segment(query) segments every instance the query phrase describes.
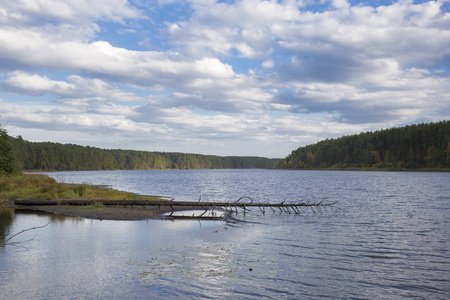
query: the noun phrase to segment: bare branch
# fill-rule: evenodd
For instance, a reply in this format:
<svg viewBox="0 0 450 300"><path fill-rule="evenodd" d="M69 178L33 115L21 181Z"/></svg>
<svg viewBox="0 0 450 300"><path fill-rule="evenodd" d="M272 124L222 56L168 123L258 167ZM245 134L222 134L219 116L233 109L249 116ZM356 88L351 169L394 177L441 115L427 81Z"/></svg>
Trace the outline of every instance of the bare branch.
<svg viewBox="0 0 450 300"><path fill-rule="evenodd" d="M1 246L10 245L14 245L19 243L28 241L32 240L35 236L32 238L28 240L19 242L13 242L9 243L9 241L10 241L17 236L24 233L25 232L38 229L43 228L49 225L51 223L49 222L46 224L41 226L37 226L30 228L25 229L19 232L14 234L9 237L4 241L1 243L0 244L0 248Z"/></svg>

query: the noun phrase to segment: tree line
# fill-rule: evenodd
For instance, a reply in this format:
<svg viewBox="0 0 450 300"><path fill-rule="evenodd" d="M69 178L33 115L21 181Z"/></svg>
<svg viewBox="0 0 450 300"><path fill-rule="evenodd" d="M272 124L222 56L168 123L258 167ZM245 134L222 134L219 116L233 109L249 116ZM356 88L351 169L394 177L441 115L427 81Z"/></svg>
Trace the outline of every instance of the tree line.
<svg viewBox="0 0 450 300"><path fill-rule="evenodd" d="M435 123L425 123L371 132L367 132L335 139L327 139L312 145L298 148L283 160L271 159L260 157L242 157L234 156L224 157L209 155L192 154L168 152L157 152L111 149L102 149L93 147L47 142L31 142L24 140L21 136L15 137L9 136L4 128L0 128L0 173L10 174L22 170L39 170L52 171L75 170L105 170L178 169L243 169L250 168L321 169L369 168L390 169L450 168L450 121L443 121Z"/></svg>
<svg viewBox="0 0 450 300"><path fill-rule="evenodd" d="M15 137L9 136L9 142L16 160L15 166L20 169L29 170L62 171L65 170L134 170L157 169L237 169L260 168L274 168L278 160L260 157L246 157L232 156L226 157L207 155L166 152L157 152L111 149L102 149L93 147L49 142L31 142L24 140L21 136Z"/></svg>
<svg viewBox="0 0 450 300"><path fill-rule="evenodd" d="M277 167L289 169L318 168L330 169L355 168L406 169L435 168L450 168L450 121L441 121L434 123L425 123L371 132L367 132L335 139L327 139L314 144L299 148L293 151L285 159L278 162Z"/></svg>

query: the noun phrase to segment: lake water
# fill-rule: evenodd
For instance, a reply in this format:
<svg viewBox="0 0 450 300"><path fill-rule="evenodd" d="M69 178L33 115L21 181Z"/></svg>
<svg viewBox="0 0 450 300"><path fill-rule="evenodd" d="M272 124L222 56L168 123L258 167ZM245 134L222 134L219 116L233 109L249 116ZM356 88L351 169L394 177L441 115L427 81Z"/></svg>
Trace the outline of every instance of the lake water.
<svg viewBox="0 0 450 300"><path fill-rule="evenodd" d="M43 228L23 233L14 240L23 242L17 245L0 248L0 299L169 299L262 299L450 299L450 173L245 170L154 170L137 171L59 172L48 174L63 182L109 185L114 188L144 194L171 196L178 200L233 201L245 195L259 201L322 201L338 201L337 209L317 212L306 211L299 215L267 211L264 216L259 209L235 216L239 221L158 220L138 221L98 221L16 211L3 211L0 216L0 235L7 231L14 233L26 228L48 224Z"/></svg>

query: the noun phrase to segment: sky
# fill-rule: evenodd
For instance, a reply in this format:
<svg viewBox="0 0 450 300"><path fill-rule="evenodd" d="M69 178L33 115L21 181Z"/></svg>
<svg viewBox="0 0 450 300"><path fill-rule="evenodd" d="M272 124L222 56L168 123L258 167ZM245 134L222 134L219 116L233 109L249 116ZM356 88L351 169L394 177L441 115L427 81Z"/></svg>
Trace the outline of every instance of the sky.
<svg viewBox="0 0 450 300"><path fill-rule="evenodd" d="M450 0L424 1L404 0L400 1L294 0L277 1L249 0L224 1L210 0L128 0L0 0L0 124L12 135L36 142L45 141L86 145L108 149L121 149L208 154L227 156L260 156L284 159L292 150L326 139L418 123L450 119Z"/></svg>

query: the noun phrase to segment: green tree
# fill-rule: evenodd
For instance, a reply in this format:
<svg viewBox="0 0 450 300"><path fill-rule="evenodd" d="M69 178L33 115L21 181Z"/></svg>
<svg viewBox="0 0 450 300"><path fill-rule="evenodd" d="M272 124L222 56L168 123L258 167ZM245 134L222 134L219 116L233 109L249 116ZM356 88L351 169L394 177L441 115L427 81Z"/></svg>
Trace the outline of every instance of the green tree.
<svg viewBox="0 0 450 300"><path fill-rule="evenodd" d="M372 165L379 164L381 161L379 152L374 150L370 150L369 155L369 165Z"/></svg>
<svg viewBox="0 0 450 300"><path fill-rule="evenodd" d="M14 173L14 156L12 150L12 148L9 142L8 136L6 130L2 128L0 128L0 174L10 174Z"/></svg>
<svg viewBox="0 0 450 300"><path fill-rule="evenodd" d="M445 150L446 154L446 161L449 166L450 166L450 142L447 142L447 149Z"/></svg>
<svg viewBox="0 0 450 300"><path fill-rule="evenodd" d="M425 158L426 163L427 167L436 167L438 159L438 152L435 147L434 145L433 145L428 148L427 155Z"/></svg>
<svg viewBox="0 0 450 300"><path fill-rule="evenodd" d="M316 157L312 151L311 150L308 152L306 158L307 156L306 162L307 160L307 165L308 167L312 167L314 164L316 160Z"/></svg>

